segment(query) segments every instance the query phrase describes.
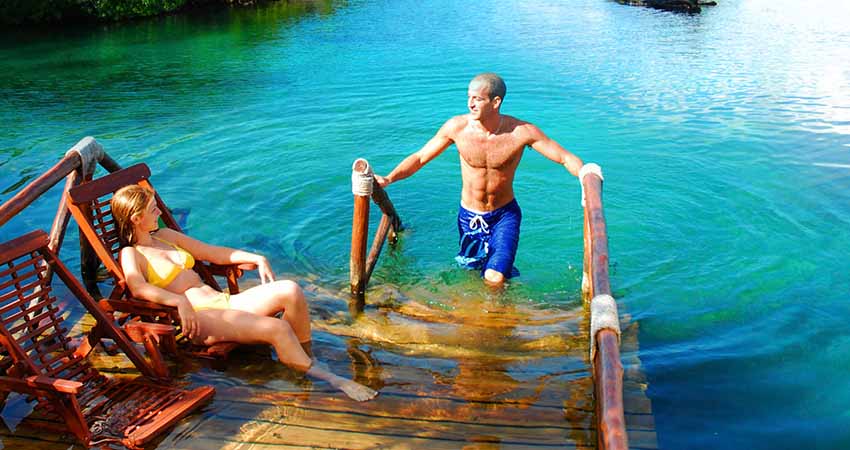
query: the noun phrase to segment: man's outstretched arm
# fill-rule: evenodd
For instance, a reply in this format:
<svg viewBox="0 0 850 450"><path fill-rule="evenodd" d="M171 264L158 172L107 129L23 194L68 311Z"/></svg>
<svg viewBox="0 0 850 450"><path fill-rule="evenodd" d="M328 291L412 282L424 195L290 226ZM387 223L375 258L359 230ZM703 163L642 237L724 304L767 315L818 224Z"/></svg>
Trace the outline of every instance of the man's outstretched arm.
<svg viewBox="0 0 850 450"><path fill-rule="evenodd" d="M440 129L421 149L407 157L400 163L385 177L376 175L375 179L382 188L392 183L411 176L426 164L435 158L453 143L449 134L450 120L443 125Z"/></svg>
<svg viewBox="0 0 850 450"><path fill-rule="evenodd" d="M577 176L583 164L582 160L578 157L565 149L559 144L547 136L538 128L531 124L527 124L529 135L530 133L530 146L547 158L564 166L572 175Z"/></svg>

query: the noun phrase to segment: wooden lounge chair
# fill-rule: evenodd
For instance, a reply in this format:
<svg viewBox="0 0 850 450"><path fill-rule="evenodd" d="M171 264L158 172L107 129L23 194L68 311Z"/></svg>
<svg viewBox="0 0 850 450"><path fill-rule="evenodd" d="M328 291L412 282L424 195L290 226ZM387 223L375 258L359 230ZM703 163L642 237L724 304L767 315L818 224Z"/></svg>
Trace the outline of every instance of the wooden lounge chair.
<svg viewBox="0 0 850 450"><path fill-rule="evenodd" d="M132 380L119 380L103 376L91 365L83 348L73 348L46 273L49 266L96 321L95 329L105 337L111 338L143 374L150 375L154 372L125 334L116 327L112 318L103 311L69 270L48 247L48 235L42 231L36 231L0 245L0 357L9 368L0 379L0 391L24 393L29 401L37 401L36 407L23 424L62 433L70 431L86 446L122 445L137 449L213 397L214 388L206 386L186 391L143 376Z"/></svg>
<svg viewBox="0 0 850 450"><path fill-rule="evenodd" d="M79 226L81 232L100 260L114 279L114 287L108 298L102 299L99 303L107 312L119 315L118 319L122 323L128 319L140 318L146 321L170 324L175 326L179 332L180 322L176 308L134 298L128 290L125 278L118 259L120 245L111 212L110 201L114 192L125 186L136 184L153 189L149 179L151 175L149 167L142 163L109 174L77 186L68 191L68 207ZM226 279L229 292L234 294L239 292L238 278L242 276L244 269L254 269L251 265L231 266L223 266L197 261L194 268L204 282L216 289L222 290L215 276L220 276ZM219 343L212 346L191 350L194 355L216 358L226 357L232 349L239 345L235 343ZM162 213L161 218L167 227L183 232L181 228L158 194L155 194L157 204Z"/></svg>

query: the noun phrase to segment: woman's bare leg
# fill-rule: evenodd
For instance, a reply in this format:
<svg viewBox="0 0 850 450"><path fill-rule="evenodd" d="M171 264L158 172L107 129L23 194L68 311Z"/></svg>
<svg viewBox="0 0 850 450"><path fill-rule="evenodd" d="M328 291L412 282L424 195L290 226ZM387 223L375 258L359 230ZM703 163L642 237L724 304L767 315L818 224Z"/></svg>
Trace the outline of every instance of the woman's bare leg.
<svg viewBox="0 0 850 450"><path fill-rule="evenodd" d="M278 312L283 312L283 319L288 322L298 337L300 343L311 341L309 308L307 304L302 290L296 282L289 280L281 280L256 286L238 294L231 296L231 308L244 311L263 316L275 316Z"/></svg>
<svg viewBox="0 0 850 450"><path fill-rule="evenodd" d="M197 311L198 318L200 323L200 338L204 345L210 345L220 342L235 342L247 344L269 344L274 347L281 362L302 372L306 372L312 364L311 358L304 353L296 335L288 322L273 317L263 316L244 311L233 309L210 309Z"/></svg>
<svg viewBox="0 0 850 450"><path fill-rule="evenodd" d="M197 312L200 324L201 339L206 346L219 342L236 342L250 344L268 343L274 347L281 362L312 377L326 381L356 401L366 401L376 396L377 392L365 386L334 374L325 366L307 355L292 328L287 321L272 317L262 316L235 309L226 310L202 310Z"/></svg>

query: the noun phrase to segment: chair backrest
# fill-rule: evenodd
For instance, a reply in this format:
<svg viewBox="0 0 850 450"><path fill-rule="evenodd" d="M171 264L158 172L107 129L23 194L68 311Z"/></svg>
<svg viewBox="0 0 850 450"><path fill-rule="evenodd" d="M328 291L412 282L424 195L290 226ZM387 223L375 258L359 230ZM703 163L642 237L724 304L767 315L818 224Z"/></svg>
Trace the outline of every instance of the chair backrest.
<svg viewBox="0 0 850 450"><path fill-rule="evenodd" d="M49 237L43 232L34 232L0 245L0 337L4 348L13 361L15 367L13 374L19 376L40 375L77 381L84 383L100 375L83 357L75 355L63 323L64 319L57 305L57 300L46 276L48 262L42 249L46 249Z"/></svg>
<svg viewBox="0 0 850 450"><path fill-rule="evenodd" d="M167 227L182 232L179 225L149 181L151 174L149 167L143 162L78 185L68 191L68 206L79 226L81 232L86 238L101 261L116 281L115 287L109 297L119 300L126 291L126 281L118 260L118 254L121 248L110 204L113 193L123 187L135 184L154 190L157 205L161 211L161 218ZM207 284L220 291L218 283L202 265L197 265L196 269Z"/></svg>
<svg viewBox="0 0 850 450"><path fill-rule="evenodd" d="M0 243L0 343L14 363L8 374L20 376L42 375L85 383L93 379L102 377L89 363L85 356L76 354L66 330L62 325L64 320L49 280L45 275L48 267L61 279L70 292L95 320L100 334L114 341L140 372L149 377L156 378L157 373L123 332L118 329L110 316L105 313L65 265L48 246L49 236L43 231L37 230L5 243Z"/></svg>

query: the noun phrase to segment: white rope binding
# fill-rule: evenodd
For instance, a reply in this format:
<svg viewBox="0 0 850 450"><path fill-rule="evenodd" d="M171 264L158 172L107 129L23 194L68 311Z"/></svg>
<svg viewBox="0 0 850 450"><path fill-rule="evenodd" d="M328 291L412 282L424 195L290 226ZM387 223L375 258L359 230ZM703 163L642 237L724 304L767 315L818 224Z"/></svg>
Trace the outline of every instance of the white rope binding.
<svg viewBox="0 0 850 450"><path fill-rule="evenodd" d="M612 296L605 294L594 296L591 302L590 351L590 360L592 365L594 362L596 347L595 335L604 328L616 332L619 344L621 335L616 302Z"/></svg>
<svg viewBox="0 0 850 450"><path fill-rule="evenodd" d="M372 169L368 162L364 159L360 158L355 161L352 168L352 193L357 196L371 196L373 191L373 184L374 178ZM365 165L365 168L358 168Z"/></svg>
<svg viewBox="0 0 850 450"><path fill-rule="evenodd" d="M96 163L102 159L104 154L102 146L91 136L87 136L78 142L76 145L66 152L66 156L72 153L76 153L79 155L81 162L81 168L84 179L85 178L93 174L96 167Z"/></svg>
<svg viewBox="0 0 850 450"><path fill-rule="evenodd" d="M601 168L598 164L592 163L587 163L582 166L579 172L578 176L580 183L582 192L581 201L581 206L585 207L586 203L586 199L585 195L583 179L586 175L590 174L594 174L598 176L600 180L604 181L604 179Z"/></svg>

